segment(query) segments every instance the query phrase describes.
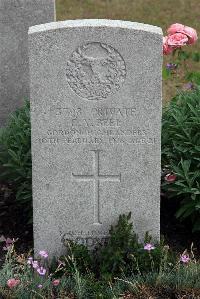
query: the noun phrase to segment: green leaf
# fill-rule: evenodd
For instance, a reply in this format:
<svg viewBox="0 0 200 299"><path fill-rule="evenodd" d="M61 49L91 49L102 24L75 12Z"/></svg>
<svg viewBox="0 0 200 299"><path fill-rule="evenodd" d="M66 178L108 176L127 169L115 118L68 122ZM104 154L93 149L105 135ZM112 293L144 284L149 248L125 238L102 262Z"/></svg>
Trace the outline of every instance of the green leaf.
<svg viewBox="0 0 200 299"><path fill-rule="evenodd" d="M172 184L167 184L163 180L162 184L162 188L169 198L180 198L180 208L177 212L177 217L181 218L190 218L194 224L197 213L196 207L200 202L200 122L200 87L197 86L195 90L187 92L182 92L172 99L164 109L162 125L162 168L164 168L166 164L170 170L177 175L176 181ZM198 73L190 73L187 78L197 77L199 80L200 76L200 72Z"/></svg>

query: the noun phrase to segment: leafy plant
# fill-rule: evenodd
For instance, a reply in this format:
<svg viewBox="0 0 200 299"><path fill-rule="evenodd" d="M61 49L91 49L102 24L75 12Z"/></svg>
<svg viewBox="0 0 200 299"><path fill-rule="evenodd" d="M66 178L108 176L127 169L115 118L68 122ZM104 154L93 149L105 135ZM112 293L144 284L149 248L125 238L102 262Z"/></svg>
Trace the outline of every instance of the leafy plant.
<svg viewBox="0 0 200 299"><path fill-rule="evenodd" d="M162 131L162 167L175 174L176 174L176 180L170 183L164 180L163 179L162 186L163 190L166 191L170 198L176 197L180 199L180 208L177 212L176 216L182 220L188 218L192 220L193 226L193 231L197 231L200 230L200 86L196 90L179 94L172 100L166 108L163 114Z"/></svg>
<svg viewBox="0 0 200 299"><path fill-rule="evenodd" d="M144 239L144 243L139 242L138 238L133 229L133 225L130 221L131 217L131 212L127 215L120 215L118 222L115 226L111 226L109 240L108 244L99 251L98 258L99 269L101 277L107 280L112 279L116 276L120 276L122 275L129 276L133 274L141 274L147 271L158 271L163 253L163 241L161 241L159 245L158 242L155 247L152 244L152 239L147 232ZM147 244L153 248L147 251L143 244Z"/></svg>
<svg viewBox="0 0 200 299"><path fill-rule="evenodd" d="M131 222L130 224L131 212L127 215L120 215L118 222L116 226L111 226L109 233L110 234L108 243L105 247L100 250L97 261L98 261L99 267L100 275L108 280L114 276L121 273L125 272L125 268L128 266L131 261L129 254L133 251L138 250L139 246L136 235L133 231L133 226Z"/></svg>
<svg viewBox="0 0 200 299"><path fill-rule="evenodd" d="M163 258L163 242L156 244L155 248L149 250L145 250L144 245L147 244L154 247L150 242L152 241L150 236L146 233L144 243L138 242L138 238L133 229L133 225L131 222L131 212L127 215L120 215L117 224L111 227L109 234L108 243L103 246L96 247L91 253L85 246L73 243L67 243L68 257L63 259L67 261L68 272L73 272L75 262L77 268L82 274L86 274L90 273L93 277L108 281L112 281L115 277L119 277L124 275L129 276L133 274L141 274L147 271L159 271L161 263L161 259Z"/></svg>
<svg viewBox="0 0 200 299"><path fill-rule="evenodd" d="M70 273L74 273L78 271L77 270L83 274L85 274L92 270L92 258L90 253L87 247L81 244L78 244L74 242L69 242L65 245L67 245L68 252L68 256L66 257L62 257L61 260L64 258L64 262L66 261L67 266L68 270Z"/></svg>
<svg viewBox="0 0 200 299"><path fill-rule="evenodd" d="M155 247L149 243L145 245L138 243L133 232L129 214L120 216L118 223L111 228L111 240L103 250L99 248L99 254L104 264L115 270L112 276L108 275L108 267L104 268L101 276L96 275L100 266L96 261L94 256L95 252L91 253L82 245L68 243L69 249L68 254L64 257L58 259L54 258L53 267L48 258L48 253L44 250L39 252L39 259L34 259L28 254L17 255L14 246L17 240L1 237L0 242L1 247L6 247L6 255L5 260L0 270L0 297L14 299L42 298L46 299L51 298L109 299L130 298L154 298L155 294L163 298L169 298L169 296L165 297L166 291L170 293L170 298L175 298L174 293L178 293L182 294L183 290L188 294L195 294L199 294L200 284L199 280L200 270L200 262L195 259L192 245L190 252L185 251L180 257L177 253L174 260L170 260L169 247L158 244ZM119 269L113 267L116 257L112 262L111 255L111 244L113 249L122 250L125 254L121 254L120 265ZM130 254L134 254L137 262L137 270L133 267L130 272L129 260L126 261L127 245L129 248ZM131 246L130 240L135 241L134 249L128 246ZM86 272L81 262L89 267ZM147 251L144 249L148 245L151 250ZM118 241L117 232L120 232L120 239ZM148 261L150 261L151 266L146 266ZM129 242L124 239L128 236ZM143 271L140 270L143 264ZM120 268L122 264L123 272ZM125 229L124 235L122 229ZM147 238L149 242L148 234Z"/></svg>
<svg viewBox="0 0 200 299"><path fill-rule="evenodd" d="M32 212L31 208L32 206L32 188L31 179L32 175L31 158L31 139L30 116L30 110L29 103L30 102L26 101L24 107L18 110L11 115L6 127L0 130L0 166L1 170L0 175L0 180L8 183L12 185L13 192L16 194L16 199L17 203L21 205L25 210L30 222L31 218Z"/></svg>

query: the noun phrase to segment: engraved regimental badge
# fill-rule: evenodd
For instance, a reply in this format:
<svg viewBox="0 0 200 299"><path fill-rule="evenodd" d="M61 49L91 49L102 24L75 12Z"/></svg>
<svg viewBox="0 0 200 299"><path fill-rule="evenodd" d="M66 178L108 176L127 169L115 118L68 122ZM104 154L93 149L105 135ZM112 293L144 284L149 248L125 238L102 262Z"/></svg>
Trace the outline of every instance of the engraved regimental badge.
<svg viewBox="0 0 200 299"><path fill-rule="evenodd" d="M124 61L121 55L112 47L106 44L97 42L92 42L81 46L74 51L71 56L67 64L66 74L68 83L74 92L79 96L85 99L90 100L102 100L107 98L111 94L119 90L125 79L126 75L126 66Z"/></svg>

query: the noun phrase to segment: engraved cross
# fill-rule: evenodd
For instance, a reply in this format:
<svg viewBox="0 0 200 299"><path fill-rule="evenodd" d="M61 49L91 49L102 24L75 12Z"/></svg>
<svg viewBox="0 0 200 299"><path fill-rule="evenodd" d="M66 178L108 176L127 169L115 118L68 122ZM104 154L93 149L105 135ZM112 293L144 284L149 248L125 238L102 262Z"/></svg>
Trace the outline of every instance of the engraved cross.
<svg viewBox="0 0 200 299"><path fill-rule="evenodd" d="M92 224L101 224L100 219L100 198L99 189L100 181L120 182L121 182L121 174L117 175L106 175L100 174L100 163L99 156L100 150L90 150L94 153L93 166L94 174L90 175L77 175L72 173L72 176L76 179L82 181L93 181L94 185L94 223Z"/></svg>

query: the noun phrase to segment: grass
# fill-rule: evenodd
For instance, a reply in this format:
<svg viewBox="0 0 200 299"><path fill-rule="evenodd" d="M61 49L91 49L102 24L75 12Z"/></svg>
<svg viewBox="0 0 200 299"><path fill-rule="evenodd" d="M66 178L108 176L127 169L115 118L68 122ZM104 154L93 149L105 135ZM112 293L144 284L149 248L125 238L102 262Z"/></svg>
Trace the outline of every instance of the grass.
<svg viewBox="0 0 200 299"><path fill-rule="evenodd" d="M77 19L88 18L98 18L119 19L151 24L153 25L160 26L164 31L173 23L182 23L196 29L200 35L200 0L124 0L56 0L57 20ZM165 102L177 93L177 85L184 83L184 79L181 73L177 79L178 80L170 80L164 81L163 88L163 97ZM199 50L199 41L196 46L191 47L191 50ZM170 57L164 58L164 63L170 62ZM192 68L199 68L199 65L188 65Z"/></svg>
<svg viewBox="0 0 200 299"><path fill-rule="evenodd" d="M46 299L54 298L67 299L154 299L158 298L167 299L171 298L178 299L200 299L200 283L199 279L200 267L200 263L195 258L191 250L191 260L186 264L181 264L178 257L177 262L172 266L168 259L168 246L163 247L165 254L161 257L159 271L152 270L147 267L144 272L139 274L133 273L128 277L124 275L116 276L111 279L107 280L95 277L95 274L91 272L88 267L87 273L81 273L78 264L78 259L71 254L62 259L63 264L55 268L49 267L49 262L45 259L40 257L38 262L47 268L47 272L45 276L41 276L31 265L27 265L27 254L17 255L12 244L7 251L5 263L0 270L0 298L11 299L37 299L41 298ZM17 285L12 287L9 281L14 279L18 281ZM146 257L151 256L153 262L153 257L152 253L147 253ZM54 284L56 278L58 284Z"/></svg>
<svg viewBox="0 0 200 299"><path fill-rule="evenodd" d="M128 20L133 21L147 23L159 26L163 28L167 27L171 23L178 22L185 23L200 30L200 0L170 0L166 1L160 0L89 0L57 0L57 16L58 20L85 18L104 18Z"/></svg>

